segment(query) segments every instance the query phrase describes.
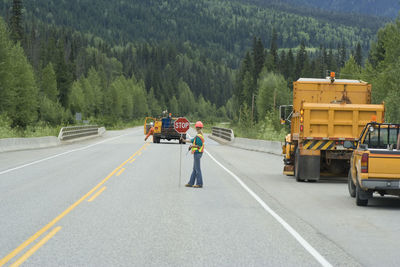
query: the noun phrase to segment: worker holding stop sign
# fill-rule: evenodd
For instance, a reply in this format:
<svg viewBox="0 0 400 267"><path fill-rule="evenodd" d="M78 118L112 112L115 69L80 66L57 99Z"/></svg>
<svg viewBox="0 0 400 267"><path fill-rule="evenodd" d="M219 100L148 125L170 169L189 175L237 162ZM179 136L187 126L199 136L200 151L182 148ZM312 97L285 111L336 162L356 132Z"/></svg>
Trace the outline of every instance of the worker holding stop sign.
<svg viewBox="0 0 400 267"><path fill-rule="evenodd" d="M197 121L195 125L196 130L197 134L193 139L189 139L185 140L182 137L181 140L183 142L190 142L191 144L190 149L194 157L194 160L193 171L190 178L189 182L185 185L187 187L202 188L203 186L202 174L200 166L200 160L203 154L204 150L204 144L205 144L202 130L203 128L203 124L201 121Z"/></svg>

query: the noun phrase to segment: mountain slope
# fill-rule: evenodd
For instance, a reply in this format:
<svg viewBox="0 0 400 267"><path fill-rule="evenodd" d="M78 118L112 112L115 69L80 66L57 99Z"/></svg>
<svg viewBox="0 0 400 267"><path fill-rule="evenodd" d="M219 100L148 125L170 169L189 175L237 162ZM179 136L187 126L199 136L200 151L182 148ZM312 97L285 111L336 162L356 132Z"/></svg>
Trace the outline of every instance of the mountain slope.
<svg viewBox="0 0 400 267"><path fill-rule="evenodd" d="M250 46L254 36L259 36L265 45L269 46L273 28L278 31L278 47L297 47L303 39L307 46L314 47L324 46L336 48L342 41L347 47L352 48L359 42L367 49L378 28L384 25L382 21L372 18L356 17L352 16L330 17L323 13L309 14L287 10L278 6L260 6L225 0L200 0L196 1L186 0L171 1L151 0L112 1L100 0L72 0L66 1L46 0L31 0L23 2L26 8L25 16L28 21L33 17L38 18L47 23L70 27L85 33L97 35L114 44L119 44L129 42L158 42L164 40L171 40L182 43L188 41L192 44L204 50L210 58L225 62L232 67L237 67L239 60ZM6 13L6 4L9 0L2 0L3 6L3 14Z"/></svg>
<svg viewBox="0 0 400 267"><path fill-rule="evenodd" d="M328 1L312 0L280 0L283 2L288 3L292 5L312 7L319 8L325 10L337 11L342 12L349 13L353 13L393 18L399 15L400 7L400 2L397 0L332 0ZM261 0L267 2L269 1Z"/></svg>

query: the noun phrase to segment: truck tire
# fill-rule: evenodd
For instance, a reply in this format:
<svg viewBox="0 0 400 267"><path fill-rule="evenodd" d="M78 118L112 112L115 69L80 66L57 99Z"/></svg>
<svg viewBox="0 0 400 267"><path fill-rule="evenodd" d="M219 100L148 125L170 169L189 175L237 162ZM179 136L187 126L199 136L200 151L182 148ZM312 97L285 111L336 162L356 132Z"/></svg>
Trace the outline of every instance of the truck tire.
<svg viewBox="0 0 400 267"><path fill-rule="evenodd" d="M349 169L348 178L348 189L349 193L352 198L356 197L356 187L352 179L351 169L350 171Z"/></svg>
<svg viewBox="0 0 400 267"><path fill-rule="evenodd" d="M366 192L362 189L357 180L356 189L356 205L359 206L367 206L368 204L368 198L366 198Z"/></svg>
<svg viewBox="0 0 400 267"><path fill-rule="evenodd" d="M304 179L301 179L299 169L299 159L300 155L299 150L297 147L295 154L295 162L294 175L296 179L297 182L304 182Z"/></svg>

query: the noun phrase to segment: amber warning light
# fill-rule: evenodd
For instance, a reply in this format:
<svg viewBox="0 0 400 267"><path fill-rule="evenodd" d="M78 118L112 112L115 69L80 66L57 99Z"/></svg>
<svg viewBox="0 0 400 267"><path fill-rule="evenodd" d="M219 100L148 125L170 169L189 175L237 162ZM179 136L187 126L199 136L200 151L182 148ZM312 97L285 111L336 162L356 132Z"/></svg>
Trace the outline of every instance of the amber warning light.
<svg viewBox="0 0 400 267"><path fill-rule="evenodd" d="M331 78L335 78L335 72L330 72L330 76Z"/></svg>

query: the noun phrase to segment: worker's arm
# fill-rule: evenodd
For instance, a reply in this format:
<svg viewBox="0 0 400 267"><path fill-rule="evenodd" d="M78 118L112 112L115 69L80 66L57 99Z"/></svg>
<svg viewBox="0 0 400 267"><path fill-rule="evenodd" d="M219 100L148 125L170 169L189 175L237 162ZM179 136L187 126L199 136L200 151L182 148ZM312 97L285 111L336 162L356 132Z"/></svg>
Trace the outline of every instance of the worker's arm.
<svg viewBox="0 0 400 267"><path fill-rule="evenodd" d="M193 143L193 139L185 139L182 137L179 139L185 143L190 142L188 143Z"/></svg>

